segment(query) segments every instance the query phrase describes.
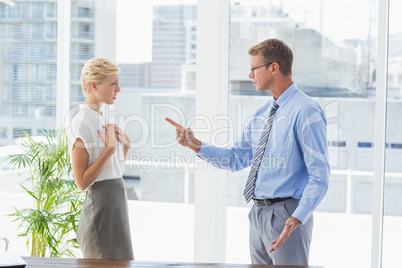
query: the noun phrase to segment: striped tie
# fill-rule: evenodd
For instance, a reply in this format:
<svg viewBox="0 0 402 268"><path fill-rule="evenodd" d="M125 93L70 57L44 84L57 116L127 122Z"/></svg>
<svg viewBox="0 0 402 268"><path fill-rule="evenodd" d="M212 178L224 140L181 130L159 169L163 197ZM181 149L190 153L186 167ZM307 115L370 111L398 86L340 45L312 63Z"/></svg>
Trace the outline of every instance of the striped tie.
<svg viewBox="0 0 402 268"><path fill-rule="evenodd" d="M256 177L261 161L264 154L268 138L276 111L279 106L276 102L273 102L271 110L264 130L261 136L258 146L257 150L254 156L251 168L245 188L243 194L245 198L247 203L252 199L254 191Z"/></svg>

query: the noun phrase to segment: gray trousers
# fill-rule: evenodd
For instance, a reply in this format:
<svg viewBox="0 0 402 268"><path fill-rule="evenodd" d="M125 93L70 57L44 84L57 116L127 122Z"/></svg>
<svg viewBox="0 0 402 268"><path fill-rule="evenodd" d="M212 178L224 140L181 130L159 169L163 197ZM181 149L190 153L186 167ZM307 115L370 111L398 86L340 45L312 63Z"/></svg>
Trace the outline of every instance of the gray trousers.
<svg viewBox="0 0 402 268"><path fill-rule="evenodd" d="M286 220L290 217L299 204L299 200L295 199L291 199L284 201L275 203L269 206L261 206L253 205L248 217L250 225L249 235L250 243L250 251L251 259L253 264L277 265L301 265L308 266L309 252L313 226L313 215L311 215L305 225L299 225L284 243L275 251L269 254L269 248L271 247L271 243L279 237L285 225Z"/></svg>
<svg viewBox="0 0 402 268"><path fill-rule="evenodd" d="M84 258L95 259L134 260L130 231L127 197L123 179L119 178L97 182L88 188L82 209L81 217L79 221L77 232L77 239L81 249Z"/></svg>

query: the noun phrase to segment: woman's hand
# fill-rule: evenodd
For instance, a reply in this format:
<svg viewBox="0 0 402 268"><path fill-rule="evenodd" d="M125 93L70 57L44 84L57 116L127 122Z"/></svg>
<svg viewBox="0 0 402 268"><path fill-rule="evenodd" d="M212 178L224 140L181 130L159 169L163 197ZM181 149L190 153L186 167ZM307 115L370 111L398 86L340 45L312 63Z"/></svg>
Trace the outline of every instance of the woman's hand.
<svg viewBox="0 0 402 268"><path fill-rule="evenodd" d="M104 131L98 130L98 134L99 134L101 139L105 142L107 149L114 152L116 148L117 139L115 127L107 125L102 127L106 128L105 129L106 134L102 132Z"/></svg>
<svg viewBox="0 0 402 268"><path fill-rule="evenodd" d="M105 129L109 129L114 132L116 139L123 144L124 158L126 159L128 152L131 146L131 139L115 124L108 124L103 126Z"/></svg>
<svg viewBox="0 0 402 268"><path fill-rule="evenodd" d="M131 147L131 141L129 137L115 124L108 124L103 126L103 127L108 128L112 128L114 129L117 140L119 140L124 146Z"/></svg>

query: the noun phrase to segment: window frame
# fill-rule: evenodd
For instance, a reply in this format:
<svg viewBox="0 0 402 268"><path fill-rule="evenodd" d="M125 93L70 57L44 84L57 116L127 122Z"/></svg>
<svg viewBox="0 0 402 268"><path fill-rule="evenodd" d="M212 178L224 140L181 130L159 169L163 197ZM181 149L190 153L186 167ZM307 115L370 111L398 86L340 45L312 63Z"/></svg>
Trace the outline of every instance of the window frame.
<svg viewBox="0 0 402 268"><path fill-rule="evenodd" d="M198 59L197 66L197 88L201 89L196 92L196 114L206 115L213 123L212 129L219 128L218 123L212 120L215 115L228 115L228 100L229 18L230 0L219 1L211 0L198 1L197 14L197 37L196 46ZM195 169L195 200L194 257L195 261L220 262L225 262L226 246L226 173L210 168L200 167ZM382 264L382 257L384 201L386 129L386 113L388 53L388 20L389 0L378 0L378 40L377 55L378 62L376 91L375 132L374 151L375 155L373 191L373 202L371 268L380 268ZM64 116L68 113L70 98L69 82L70 72L70 53L71 1L58 1L57 70L57 107L56 124L58 128L65 126ZM206 190L211 194L205 195ZM205 133L199 137L206 137Z"/></svg>

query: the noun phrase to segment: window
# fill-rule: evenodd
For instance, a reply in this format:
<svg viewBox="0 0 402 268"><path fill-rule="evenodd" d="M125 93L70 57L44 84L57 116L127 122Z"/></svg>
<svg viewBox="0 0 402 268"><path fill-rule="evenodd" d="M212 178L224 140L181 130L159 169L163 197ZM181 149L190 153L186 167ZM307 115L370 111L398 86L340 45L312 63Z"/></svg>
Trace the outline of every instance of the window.
<svg viewBox="0 0 402 268"><path fill-rule="evenodd" d="M47 11L47 15L45 15L49 18L57 18L57 3L55 3L48 2L46 3Z"/></svg>
<svg viewBox="0 0 402 268"><path fill-rule="evenodd" d="M292 77L299 89L317 101L321 106L327 117L327 137L331 169L330 188L314 214L315 226L309 264L328 267L368 267L371 241L371 198L373 174L367 176L367 172L373 170L373 150L360 152L359 148L373 148L373 143L366 140L374 140L374 112L376 90L374 76L376 62L375 45L372 39L375 34L372 24L376 22L376 13L371 11L373 2L369 0L361 0L350 6L350 2L337 2L312 0L302 1L291 0L262 2L232 1L230 7L230 17L229 114L235 123L234 129L244 129L245 118L250 118L256 110L272 98L270 94L256 92L255 87L248 77L250 65L247 50L252 46L268 38L279 38L291 47L294 55ZM247 217L248 208L242 197L242 193L249 170L228 174L228 213L235 213L233 207L237 208L238 217ZM249 263L250 259L247 246L248 232L247 228L241 232L232 232L244 247L228 245L227 261ZM346 251L341 262L328 252L342 246ZM345 246L341 237L347 234L354 237L353 242ZM358 222L360 227L352 232L338 226L348 226ZM351 18L355 18L357 8L359 12L360 23L354 23ZM320 224L325 224L325 234L320 232ZM331 240L328 240L328 230L332 230ZM234 142L240 138L240 132L234 138ZM347 144L356 144L343 150Z"/></svg>
<svg viewBox="0 0 402 268"><path fill-rule="evenodd" d="M20 65L17 64L13 65L13 79L16 80L22 80L23 78L23 70L22 72L23 67Z"/></svg>
<svg viewBox="0 0 402 268"><path fill-rule="evenodd" d="M56 60L57 56L57 44L55 43L46 43L46 59L51 60Z"/></svg>
<svg viewBox="0 0 402 268"><path fill-rule="evenodd" d="M51 83L50 85L46 85L46 90L45 97L46 101L47 101L51 102L49 101L55 102L56 100L56 87L55 83Z"/></svg>
<svg viewBox="0 0 402 268"><path fill-rule="evenodd" d="M346 142L344 141L328 141L328 146L337 147L346 147Z"/></svg>
<svg viewBox="0 0 402 268"><path fill-rule="evenodd" d="M26 17L26 6L20 5L15 5L14 7L6 6L8 5L3 5L1 10L2 18L13 19L21 19Z"/></svg>
<svg viewBox="0 0 402 268"><path fill-rule="evenodd" d="M36 85L37 86L31 86L29 90L30 92L30 99L33 101L44 101L45 99L45 88L44 86L40 86Z"/></svg>
<svg viewBox="0 0 402 268"><path fill-rule="evenodd" d="M121 88L116 104L116 112L106 110L106 114L123 116L120 124L133 141L133 145L129 153L129 162L126 166L124 176L130 196L134 199L130 205L130 209L145 207L148 201L155 205L154 209L161 215L182 215L176 219L170 216L166 226L169 230L176 230L181 233L173 243L177 250L168 252L163 248L172 247L172 241L163 233L148 232L144 230L141 236L159 237L160 244L156 246L147 243L142 246L143 250L137 254L136 258L144 259L186 261L192 261L193 255L194 234L192 230L194 193L194 171L193 167L194 154L176 143L174 131L164 118L169 117L184 125L191 126L195 115L195 90L186 94L181 94L195 84L195 76L190 83L184 83L186 70L191 67L186 61L193 42L189 36L190 30L186 25L196 25L197 6L187 1L170 5L163 1L157 1L152 4L145 1L131 1L126 1L125 8L118 3L117 29L130 29L130 35L118 33L116 45L117 62L122 70L120 74ZM150 225L146 221L139 220L140 225ZM141 19L142 14L146 14L146 19ZM139 35L142 38L131 38ZM138 178L133 181L130 177ZM155 214L155 219L160 217Z"/></svg>
<svg viewBox="0 0 402 268"><path fill-rule="evenodd" d="M31 31L30 29L31 34L31 38L35 40L43 40L44 38L44 25L46 24L42 23L32 23L31 26Z"/></svg>
<svg viewBox="0 0 402 268"><path fill-rule="evenodd" d="M16 39L24 39L28 31L27 30L25 26L21 24L15 23L13 26L13 38Z"/></svg>
<svg viewBox="0 0 402 268"><path fill-rule="evenodd" d="M12 95L12 99L16 101L24 100L23 99L23 97L26 96L26 95L21 86L19 85L13 85Z"/></svg>
<svg viewBox="0 0 402 268"><path fill-rule="evenodd" d="M93 39L94 35L93 31L91 29L91 25L87 23L79 23L78 26L77 36L78 38Z"/></svg>
<svg viewBox="0 0 402 268"><path fill-rule="evenodd" d="M44 81L45 79L45 64L28 64L28 80L33 81Z"/></svg>
<svg viewBox="0 0 402 268"><path fill-rule="evenodd" d="M3 127L1 127L0 130L0 139L6 139L7 137L7 128Z"/></svg>
<svg viewBox="0 0 402 268"><path fill-rule="evenodd" d="M90 59L94 54L94 49L92 44L81 44L79 45L78 46L78 59L83 59L81 60Z"/></svg>
<svg viewBox="0 0 402 268"><path fill-rule="evenodd" d="M397 149L402 149L402 144L400 143L391 143L390 146L390 148Z"/></svg>
<svg viewBox="0 0 402 268"><path fill-rule="evenodd" d="M30 129L18 128L14 128L13 131L13 138L17 138L26 136L25 135L24 132L25 132L30 135L32 134L32 130Z"/></svg>
<svg viewBox="0 0 402 268"><path fill-rule="evenodd" d="M29 47L29 58L33 60L43 60L45 57L45 44L31 44L27 47Z"/></svg>
<svg viewBox="0 0 402 268"><path fill-rule="evenodd" d="M12 54L13 57L12 58L16 61L24 59L24 54L27 53L27 44L16 43L12 48L13 53Z"/></svg>
<svg viewBox="0 0 402 268"><path fill-rule="evenodd" d="M385 19L377 16L377 3L382 6L386 1L359 0L355 1L286 0L280 1L234 1L230 2L230 17L229 114L240 131L245 119L267 100L267 95L258 95L247 77L249 70L247 48L269 37L281 38L291 46L294 52L294 79L300 89L316 99L325 110L328 121L328 140L331 168L330 190L315 213L315 231L310 257L310 264L328 267L370 267L371 222L373 187L374 150L380 146L374 136L374 127L376 96L385 92L377 92L378 74L382 67L377 64L377 28ZM97 54L117 60L122 70L120 79L126 83L119 94L117 104L106 111L109 116L120 115L121 124L135 145L131 150L125 174L130 209L135 211L139 223L138 241L154 241L149 237L154 236L161 242L157 246L144 243L136 253L136 258L155 260L156 251L160 260L193 261L194 187L194 154L175 144L173 132L162 118L168 116L190 127L195 111L195 63L195 49L203 49L196 46L196 6L189 3L168 5L163 1L122 1L135 5L130 8L115 8L113 0L97 5L92 0L72 1L70 101L72 106L84 101L79 80L80 71L84 62ZM0 58L0 71L3 75L0 85L0 147L16 144L23 130L32 135L41 135L41 129L56 129L57 1L19 1L13 8L0 3L0 45L5 58ZM399 247L394 242L402 240L402 234L399 230L402 215L401 158L401 107L400 34L400 1L390 0L387 106L385 195L384 210L383 268L396 267ZM241 197L247 171L229 175L227 194L228 211L227 262L249 263L247 217L248 209ZM18 192L11 192L6 195L0 194L0 204L11 209L21 199ZM127 39L110 38L110 29L122 29L129 24L131 36ZM0 216L0 222L6 223L3 231L10 234L16 232L9 218ZM20 244L16 253L27 256L25 242ZM344 248L341 260L331 254L340 248ZM345 245L343 239L350 231L354 239ZM182 234L173 241L167 236L169 232ZM329 222L331 232L318 230ZM0 179L4 178L5 166L0 166ZM102 17L113 19L98 20L98 13L110 15ZM105 32L94 32L95 26ZM142 14L148 14L146 19L140 19ZM186 22L190 33L185 34ZM169 148L158 148L170 143ZM165 229L159 229L163 220Z"/></svg>
<svg viewBox="0 0 402 268"><path fill-rule="evenodd" d="M386 105L387 109L386 114L387 119L386 132L386 141L388 145L386 149L385 168L383 231L383 242L382 268L391 268L396 266L398 262L398 242L402 237L402 231L398 228L402 223L402 164L402 138L400 134L402 127L401 115L402 107L401 95L402 81L401 57L399 56L402 51L399 40L402 34L401 18L396 9L402 8L400 1L394 0L389 0L389 17L388 50L387 101Z"/></svg>
<svg viewBox="0 0 402 268"><path fill-rule="evenodd" d="M373 148L373 143L371 142L358 142L358 147L361 148Z"/></svg>
<svg viewBox="0 0 402 268"><path fill-rule="evenodd" d="M47 64L46 67L46 80L49 81L56 81L57 73L57 65L55 64Z"/></svg>
<svg viewBox="0 0 402 268"><path fill-rule="evenodd" d="M90 8L86 7L78 7L78 17L92 17L92 12Z"/></svg>
<svg viewBox="0 0 402 268"><path fill-rule="evenodd" d="M53 106L49 106L45 107L45 109L44 113L46 117L54 118L56 115L56 108L54 104Z"/></svg>
<svg viewBox="0 0 402 268"><path fill-rule="evenodd" d="M19 136L24 136L23 130L30 135L36 136L39 129L56 128L55 110L56 92L56 69L57 1L40 1L16 1L15 7L10 7L0 2L0 44L2 57L0 57L0 144L1 158L8 154L18 153ZM16 236L18 223L12 222L13 218L4 215L12 213L13 206L23 206L28 208L32 203L30 199L22 193L18 183L28 177L27 172L22 170L18 171L11 169L7 163L1 163L0 168L0 180L4 182L0 196L1 209L0 222L2 222L2 230L13 245L13 252L22 255L29 255L24 241ZM52 6L53 11L48 8ZM47 57L48 53L52 57Z"/></svg>
<svg viewBox="0 0 402 268"><path fill-rule="evenodd" d="M39 3L32 2L30 6L31 15L31 19L44 19L44 3L38 2Z"/></svg>
<svg viewBox="0 0 402 268"><path fill-rule="evenodd" d="M57 23L53 22L51 22L46 25L47 26L46 28L47 32L46 34L46 38L51 39L56 39L57 37Z"/></svg>

